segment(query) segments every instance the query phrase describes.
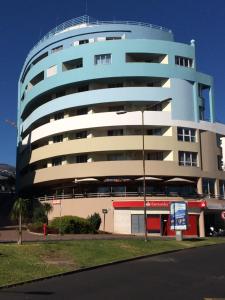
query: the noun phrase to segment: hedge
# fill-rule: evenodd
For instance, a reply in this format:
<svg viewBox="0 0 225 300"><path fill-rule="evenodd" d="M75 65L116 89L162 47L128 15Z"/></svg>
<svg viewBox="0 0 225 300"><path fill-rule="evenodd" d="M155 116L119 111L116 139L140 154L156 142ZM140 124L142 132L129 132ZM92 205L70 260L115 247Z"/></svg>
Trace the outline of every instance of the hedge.
<svg viewBox="0 0 225 300"><path fill-rule="evenodd" d="M75 216L65 216L61 217L57 217L53 219L50 223L51 228L57 229L60 233L65 234L70 233L81 234L92 233L96 233L96 231L94 227L89 220Z"/></svg>

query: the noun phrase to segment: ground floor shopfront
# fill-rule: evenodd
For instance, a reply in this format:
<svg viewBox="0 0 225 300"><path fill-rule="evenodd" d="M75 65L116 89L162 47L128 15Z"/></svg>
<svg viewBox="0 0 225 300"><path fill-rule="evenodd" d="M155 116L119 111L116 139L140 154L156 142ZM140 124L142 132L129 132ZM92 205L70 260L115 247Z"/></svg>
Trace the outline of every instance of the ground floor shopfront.
<svg viewBox="0 0 225 300"><path fill-rule="evenodd" d="M140 234L144 233L144 215L143 211L144 205L144 201L117 201L113 202L114 212L114 233L135 234ZM171 236L175 235L175 231L171 230L170 221L170 205L172 201L151 200L146 202L147 212L147 228L148 234L156 235L161 236ZM205 236L204 214L204 210L206 206L206 201L187 201L188 218L188 228L182 233L186 236Z"/></svg>
<svg viewBox="0 0 225 300"><path fill-rule="evenodd" d="M123 234L144 234L144 203L143 198L127 198L97 197L95 198L80 198L54 199L47 201L53 205L53 210L50 214L50 219L61 216L68 215L74 215L86 218L87 217L96 212L100 214L102 220L101 229L109 232ZM184 201L187 203L188 221L188 226L187 230L183 232L184 236L198 236L203 237L208 233L210 225L216 228L223 228L224 221L221 218L221 213L225 208L225 201L212 199L206 200L188 200L172 198L172 199L161 200L148 198L146 203L147 217L147 229L149 235L166 236L174 236L175 232L170 227L170 204L175 201Z"/></svg>

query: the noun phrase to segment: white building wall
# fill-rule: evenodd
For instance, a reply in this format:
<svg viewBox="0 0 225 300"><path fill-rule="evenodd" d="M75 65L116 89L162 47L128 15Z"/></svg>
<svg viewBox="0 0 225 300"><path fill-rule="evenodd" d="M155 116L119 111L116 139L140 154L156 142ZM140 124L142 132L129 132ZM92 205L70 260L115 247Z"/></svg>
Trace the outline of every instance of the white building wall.
<svg viewBox="0 0 225 300"><path fill-rule="evenodd" d="M222 150L222 154L223 166L223 170L225 170L225 137L223 137L222 139L221 137L222 144L221 142Z"/></svg>
<svg viewBox="0 0 225 300"><path fill-rule="evenodd" d="M130 210L114 210L114 233L127 234L131 234L131 214Z"/></svg>

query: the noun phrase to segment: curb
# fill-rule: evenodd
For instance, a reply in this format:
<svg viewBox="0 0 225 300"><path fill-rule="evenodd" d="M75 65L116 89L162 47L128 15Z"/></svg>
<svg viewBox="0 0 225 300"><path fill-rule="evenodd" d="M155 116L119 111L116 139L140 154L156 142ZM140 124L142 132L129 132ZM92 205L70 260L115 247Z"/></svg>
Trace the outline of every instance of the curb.
<svg viewBox="0 0 225 300"><path fill-rule="evenodd" d="M180 249L170 250L158 253L149 254L135 257L116 261L111 262L98 265L90 267L83 268L52 275L46 277L42 277L22 282L17 282L19 283L5 285L0 287L0 290L5 289L11 288L24 285L25 284L27 284L50 279L64 276L73 274L80 273L87 271L89 271L106 267L124 263L143 259L173 253L179 252L187 250L191 250L199 248L212 246L224 244L222 243L220 244L214 244L204 245L196 247L184 248Z"/></svg>

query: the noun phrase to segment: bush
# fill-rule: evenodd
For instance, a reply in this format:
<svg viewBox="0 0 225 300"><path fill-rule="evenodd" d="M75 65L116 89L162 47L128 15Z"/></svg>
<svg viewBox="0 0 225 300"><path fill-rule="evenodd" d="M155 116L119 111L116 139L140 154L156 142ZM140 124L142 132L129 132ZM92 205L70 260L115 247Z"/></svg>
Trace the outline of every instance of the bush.
<svg viewBox="0 0 225 300"><path fill-rule="evenodd" d="M88 217L87 219L95 231L98 231L101 224L101 218L99 214L100 213L94 213L94 214Z"/></svg>
<svg viewBox="0 0 225 300"><path fill-rule="evenodd" d="M27 225L27 228L32 232L39 233L43 233L43 224L39 222L35 223L31 223Z"/></svg>
<svg viewBox="0 0 225 300"><path fill-rule="evenodd" d="M63 234L70 233L82 234L89 233L94 233L95 231L93 227L88 220L75 216L64 216L62 217L57 217L52 220L50 224L50 227L58 230Z"/></svg>
<svg viewBox="0 0 225 300"><path fill-rule="evenodd" d="M39 233L43 233L43 223L39 222L35 223L31 223L27 225L27 228L32 232ZM59 233L58 229L54 228L50 227L52 226L47 226L47 234L57 234Z"/></svg>

